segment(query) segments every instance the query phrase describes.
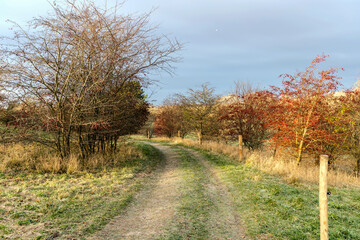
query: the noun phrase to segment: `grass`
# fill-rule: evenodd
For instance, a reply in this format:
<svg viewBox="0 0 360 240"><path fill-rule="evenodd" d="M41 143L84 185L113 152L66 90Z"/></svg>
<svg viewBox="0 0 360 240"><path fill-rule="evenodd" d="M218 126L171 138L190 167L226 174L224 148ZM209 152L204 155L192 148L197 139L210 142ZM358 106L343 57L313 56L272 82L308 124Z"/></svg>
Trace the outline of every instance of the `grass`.
<svg viewBox="0 0 360 240"><path fill-rule="evenodd" d="M181 155L181 169L183 172L184 184L181 188L180 206L177 210L177 215L167 233L159 238L157 238L162 240L167 239L172 240L191 239L210 239L209 236L208 223L210 219L210 213L215 206L209 197L205 185L208 180L204 167L190 154L186 151L176 147L172 147Z"/></svg>
<svg viewBox="0 0 360 240"><path fill-rule="evenodd" d="M78 172L71 174L33 173L22 173L16 172L0 173L0 239L46 239L52 236L58 236L62 239L83 239L98 230L116 216L130 203L135 192L139 190L148 173L154 169L162 160L161 154L154 148L145 144L134 145L139 154L134 154L132 158L122 159L116 168L91 173L87 172Z"/></svg>
<svg viewBox="0 0 360 240"><path fill-rule="evenodd" d="M305 159L303 163L299 167L297 164L284 154L277 154L280 156L275 158L273 156L273 152L265 149L263 150L250 151L244 149L245 162L252 165L260 170L270 174L280 176L290 183L299 181L307 183L318 183L319 175L319 167L313 163L315 162L309 159ZM335 169L330 170L328 174L328 182L330 186L347 187L360 187L360 177L352 173L351 170L355 168L355 160L345 158L337 160ZM171 138L173 139L161 137L159 138L155 138L152 140L163 142L170 142L184 146L201 149L225 155L231 158L232 160L237 161L238 155L238 146L231 144L226 144L222 142L207 141L200 145L195 141L190 139Z"/></svg>
<svg viewBox="0 0 360 240"><path fill-rule="evenodd" d="M296 182L289 184L281 178L264 173L251 166L245 164L232 163L226 156L202 151L204 156L213 166L219 173L220 178L228 185L231 193L236 200L237 210L245 223L247 228L247 234L254 239L268 238L281 239L319 239L319 224L318 193L317 185ZM360 239L360 230L359 226L360 218L360 192L358 188L346 188L330 187L331 195L329 198L329 233L330 239Z"/></svg>

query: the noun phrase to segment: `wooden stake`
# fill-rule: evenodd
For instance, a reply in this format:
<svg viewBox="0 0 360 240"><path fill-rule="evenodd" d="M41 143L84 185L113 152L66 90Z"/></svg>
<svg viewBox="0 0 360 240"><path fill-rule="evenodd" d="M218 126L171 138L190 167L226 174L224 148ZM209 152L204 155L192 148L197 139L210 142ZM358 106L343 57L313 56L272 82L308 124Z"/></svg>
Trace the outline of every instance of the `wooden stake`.
<svg viewBox="0 0 360 240"><path fill-rule="evenodd" d="M243 143L243 140L242 135L239 135L239 150L238 148L239 156L239 161L242 161L243 157L243 145L242 147Z"/></svg>
<svg viewBox="0 0 360 240"><path fill-rule="evenodd" d="M319 197L320 219L320 240L328 240L328 211L327 186L328 164L328 156L326 155L321 155L320 158L320 166L319 187Z"/></svg>

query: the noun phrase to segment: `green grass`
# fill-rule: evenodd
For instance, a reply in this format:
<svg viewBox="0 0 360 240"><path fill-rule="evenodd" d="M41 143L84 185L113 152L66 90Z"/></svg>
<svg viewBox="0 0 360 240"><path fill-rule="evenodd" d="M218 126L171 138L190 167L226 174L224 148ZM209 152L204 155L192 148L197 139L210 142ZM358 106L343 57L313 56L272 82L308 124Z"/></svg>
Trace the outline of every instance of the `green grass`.
<svg viewBox="0 0 360 240"><path fill-rule="evenodd" d="M205 185L208 180L204 167L190 154L186 151L176 147L172 148L179 153L181 157L181 164L180 166L183 173L183 180L184 184L181 188L180 206L177 210L177 214L172 224L169 228L169 231L158 239L180 240L183 239L209 239L208 221L210 217L210 213L215 206L207 194L207 191Z"/></svg>
<svg viewBox="0 0 360 240"><path fill-rule="evenodd" d="M118 168L96 173L61 174L21 174L13 175L4 173L0 174L0 239L45 239L55 233L59 234L61 239L82 239L100 229L114 217L120 214L131 201L135 192L141 188L143 182L146 178L146 174L138 174L142 172L152 171L162 160L161 154L152 146L144 144L137 144L138 149L143 153L144 157L135 159L124 159L122 166Z"/></svg>
<svg viewBox="0 0 360 240"><path fill-rule="evenodd" d="M201 151L205 158L212 163L213 167L218 171L221 178L228 186L236 202L238 211L246 225L247 229L247 234L254 239L258 239L262 236L278 239L319 239L319 220L318 197L318 189L316 185L308 185L297 183L291 185L287 184L280 178L269 175L259 171L250 166L233 163L227 159L227 157L203 151ZM329 197L329 239L360 239L360 189L330 188L332 194Z"/></svg>

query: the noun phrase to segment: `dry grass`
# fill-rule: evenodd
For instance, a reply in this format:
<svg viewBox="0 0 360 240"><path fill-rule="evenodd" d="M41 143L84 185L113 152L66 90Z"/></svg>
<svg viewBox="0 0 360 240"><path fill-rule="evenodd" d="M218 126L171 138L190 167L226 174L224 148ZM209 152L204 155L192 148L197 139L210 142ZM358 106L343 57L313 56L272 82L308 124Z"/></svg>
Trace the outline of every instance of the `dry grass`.
<svg viewBox="0 0 360 240"><path fill-rule="evenodd" d="M121 162L124 159L142 158L143 157L135 146L124 144L120 144L116 152L108 154L95 154L85 161L80 158L78 154L72 154L68 159L61 159L57 153L39 144L23 144L18 143L0 146L0 172L15 171L13 172L27 171L45 173L72 173L84 171L88 171L103 170L109 167L117 167Z"/></svg>
<svg viewBox="0 0 360 240"><path fill-rule="evenodd" d="M260 150L251 152L244 148L244 154L246 163L255 167L267 173L282 176L287 182L292 183L299 181L301 182L318 183L319 175L319 167L312 161L308 159L306 160L299 166L293 161L285 157L287 156L280 156L273 159L272 152L265 150L260 151ZM336 170L332 169L329 171L328 178L328 184L332 186L347 187L360 187L360 178L358 177L350 171L353 167L349 160L343 159L338 161L337 160ZM235 160L238 156L238 147L235 145L231 145L220 142L207 141L200 145L195 140L176 138L160 138L160 137L155 140L166 141L171 141L175 143L193 147L198 147L202 149L229 156Z"/></svg>
<svg viewBox="0 0 360 240"><path fill-rule="evenodd" d="M285 158L284 156L280 157L274 158L268 152L262 151L255 151L247 156L246 163L255 167L267 173L279 175L285 178L289 183L293 183L299 181L303 182L318 183L319 175L319 167L311 161L303 162L299 167L296 162ZM341 165L336 169L330 169L328 175L328 184L332 186L345 187L360 187L360 178L351 173L347 171L342 170Z"/></svg>
<svg viewBox="0 0 360 240"><path fill-rule="evenodd" d="M177 144L182 144L187 146L196 147L200 147L205 150L214 152L222 154L229 156L233 158L237 158L238 154L238 147L234 145L227 144L223 142L208 141L204 141L202 145L199 145L198 142L190 139L174 138L157 137L156 140L163 141L171 141ZM247 152L247 150L244 151Z"/></svg>
<svg viewBox="0 0 360 240"><path fill-rule="evenodd" d="M155 148L145 144L122 145L118 156L119 167L95 172L82 172L71 174L38 173L30 171L12 171L7 167L5 172L0 172L0 239L88 239L89 235L97 231L114 217L120 214L131 201L134 195L148 179L149 173L155 169L162 160L161 154ZM8 165L15 164L33 164L34 158L43 149L33 146L14 145L5 147L10 152L1 154L1 166L4 167L4 159ZM40 163L35 167L57 170L56 164ZM123 159L120 154L138 155L144 157ZM67 165L76 169L77 163L77 158L70 158L69 161L75 161ZM98 165L103 163L94 158L91 164ZM40 161L51 162L44 159Z"/></svg>

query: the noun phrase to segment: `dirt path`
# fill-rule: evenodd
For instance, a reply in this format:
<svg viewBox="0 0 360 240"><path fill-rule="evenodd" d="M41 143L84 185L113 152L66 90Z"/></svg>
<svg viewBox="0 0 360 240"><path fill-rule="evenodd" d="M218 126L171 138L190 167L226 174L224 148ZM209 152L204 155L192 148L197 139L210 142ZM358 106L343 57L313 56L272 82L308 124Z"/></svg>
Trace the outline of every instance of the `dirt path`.
<svg viewBox="0 0 360 240"><path fill-rule="evenodd" d="M207 187L209 195L212 199L216 206L216 211L212 211L209 224L209 228L211 235L211 239L248 239L245 235L245 230L241 221L240 217L237 213L235 208L235 204L233 199L229 192L229 190L219 177L217 171L211 166L209 162L205 160L201 154L193 150L185 149L190 153L203 165L208 172L210 180L207 184Z"/></svg>
<svg viewBox="0 0 360 240"><path fill-rule="evenodd" d="M150 239L157 236L162 233L169 222L175 214L175 210L178 204L178 199L180 195L178 188L181 182L181 172L178 167L179 161L177 154L173 151L169 147L151 143L155 147L164 153L165 161L165 166L156 171L154 175L143 191L142 191L136 196L133 204L127 209L126 213L115 218L101 231L91 238L94 240L109 239L113 240L120 239Z"/></svg>
<svg viewBox="0 0 360 240"><path fill-rule="evenodd" d="M161 236L169 230L176 220L176 209L180 207L182 201L180 187L185 187L183 170L180 164L181 160L180 156L171 147L153 143L149 143L163 152L165 159L165 166L157 170L150 180L146 185L145 189L138 193L132 205L128 208L124 214L119 216L114 219L101 231L90 239L99 240L135 239L139 240L146 239L152 239ZM204 166L203 170L207 180L203 184L206 186L205 191L214 206L210 212L210 219L205 222L209 235L210 239L246 239L242 223L236 211L234 200L225 184L222 182L216 169L197 152L189 149L181 148L195 158L200 164Z"/></svg>

